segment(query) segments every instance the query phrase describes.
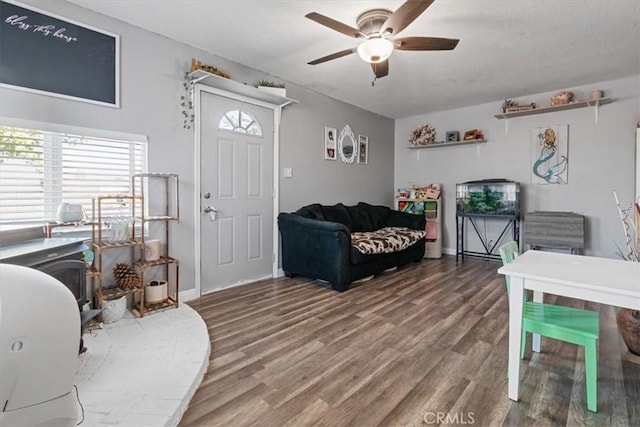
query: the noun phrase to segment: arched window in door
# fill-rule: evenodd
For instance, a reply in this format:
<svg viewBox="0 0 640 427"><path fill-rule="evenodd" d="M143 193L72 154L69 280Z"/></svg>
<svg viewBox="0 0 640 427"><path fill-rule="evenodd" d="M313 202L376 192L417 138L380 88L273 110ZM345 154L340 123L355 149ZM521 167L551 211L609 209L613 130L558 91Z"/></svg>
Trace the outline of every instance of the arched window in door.
<svg viewBox="0 0 640 427"><path fill-rule="evenodd" d="M256 136L262 136L262 130L259 124L251 114L241 110L232 110L225 113L222 117L219 123L219 129L248 134Z"/></svg>

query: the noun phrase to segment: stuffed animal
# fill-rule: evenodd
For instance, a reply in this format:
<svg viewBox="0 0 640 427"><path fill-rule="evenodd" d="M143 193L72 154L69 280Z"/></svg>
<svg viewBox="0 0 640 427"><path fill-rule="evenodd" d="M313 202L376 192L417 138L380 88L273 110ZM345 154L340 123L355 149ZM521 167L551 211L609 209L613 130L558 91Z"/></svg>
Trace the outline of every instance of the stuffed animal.
<svg viewBox="0 0 640 427"><path fill-rule="evenodd" d="M417 188L417 199L422 200L427 199L428 197L428 191L427 187Z"/></svg>
<svg viewBox="0 0 640 427"><path fill-rule="evenodd" d="M440 185L435 183L431 183L426 187L424 189L426 193L426 197L424 198L434 199L438 199L440 196Z"/></svg>

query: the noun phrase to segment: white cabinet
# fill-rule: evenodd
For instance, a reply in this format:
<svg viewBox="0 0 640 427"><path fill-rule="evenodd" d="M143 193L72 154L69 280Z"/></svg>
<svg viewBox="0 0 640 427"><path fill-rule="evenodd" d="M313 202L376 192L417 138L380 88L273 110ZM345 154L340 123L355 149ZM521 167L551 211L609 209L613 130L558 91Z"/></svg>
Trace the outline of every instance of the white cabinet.
<svg viewBox="0 0 640 427"><path fill-rule="evenodd" d="M424 258L440 258L442 254L441 202L441 199L418 199L396 198L396 209L403 212L424 215L426 220L426 225L425 229L426 233L425 253Z"/></svg>

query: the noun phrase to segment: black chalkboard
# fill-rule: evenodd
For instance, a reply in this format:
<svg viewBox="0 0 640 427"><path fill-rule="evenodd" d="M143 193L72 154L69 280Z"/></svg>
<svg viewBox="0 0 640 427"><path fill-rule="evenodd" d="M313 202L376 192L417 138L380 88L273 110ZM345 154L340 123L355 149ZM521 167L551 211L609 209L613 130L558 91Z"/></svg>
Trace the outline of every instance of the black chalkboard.
<svg viewBox="0 0 640 427"><path fill-rule="evenodd" d="M65 97L115 107L119 107L119 36L17 3L2 0L0 4L0 85L50 95Z"/></svg>

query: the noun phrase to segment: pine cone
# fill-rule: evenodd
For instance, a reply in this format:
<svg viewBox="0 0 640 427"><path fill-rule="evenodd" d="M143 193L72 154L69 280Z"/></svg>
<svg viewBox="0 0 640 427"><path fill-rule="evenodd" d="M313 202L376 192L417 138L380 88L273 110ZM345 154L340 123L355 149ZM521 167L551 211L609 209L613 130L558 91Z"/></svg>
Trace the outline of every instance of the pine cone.
<svg viewBox="0 0 640 427"><path fill-rule="evenodd" d="M124 263L118 263L113 269L113 274L116 282L119 287L125 289L132 289L136 288L141 287L141 281L140 277L132 266L128 264Z"/></svg>

